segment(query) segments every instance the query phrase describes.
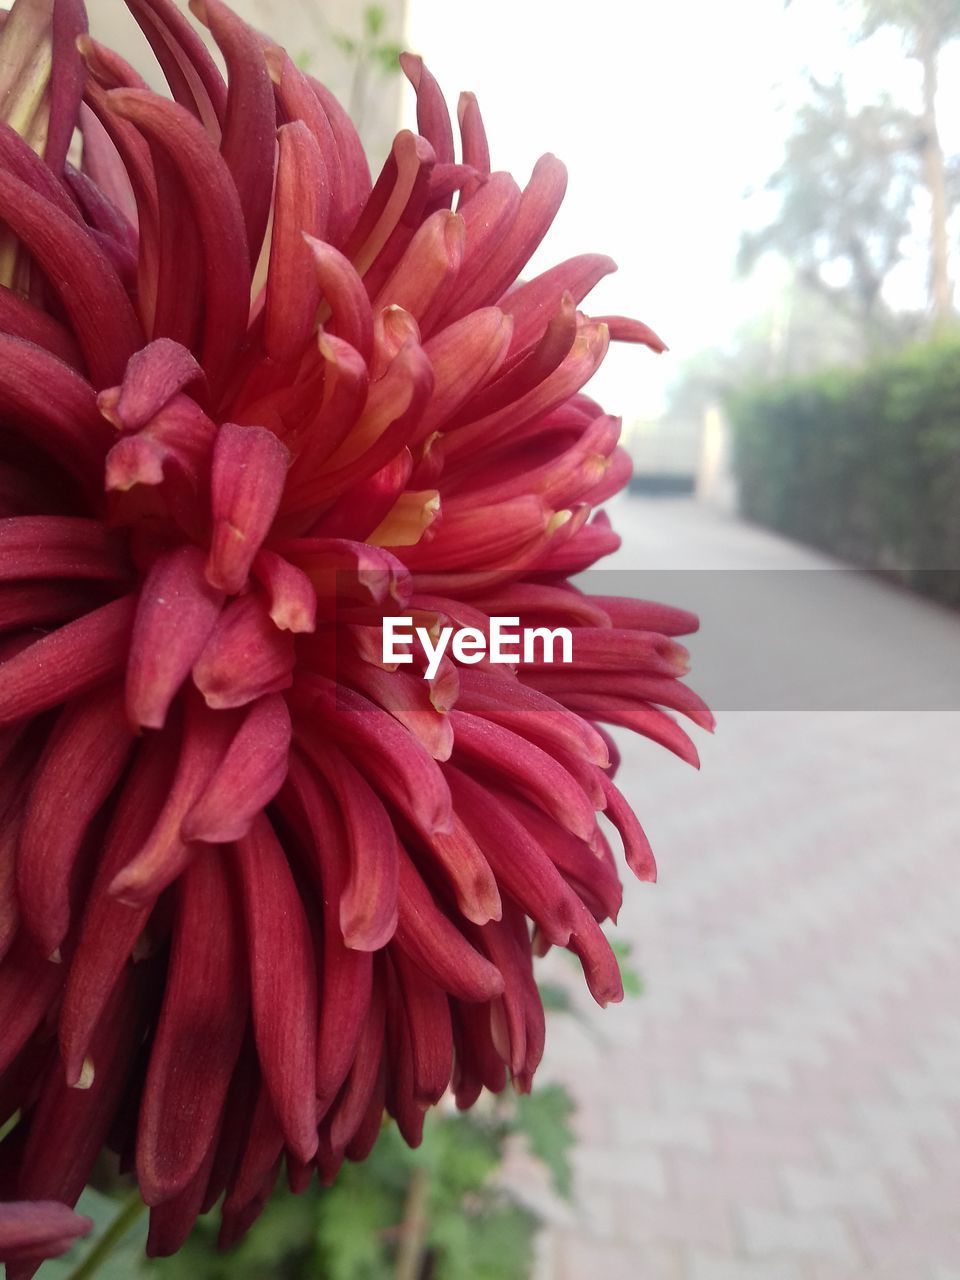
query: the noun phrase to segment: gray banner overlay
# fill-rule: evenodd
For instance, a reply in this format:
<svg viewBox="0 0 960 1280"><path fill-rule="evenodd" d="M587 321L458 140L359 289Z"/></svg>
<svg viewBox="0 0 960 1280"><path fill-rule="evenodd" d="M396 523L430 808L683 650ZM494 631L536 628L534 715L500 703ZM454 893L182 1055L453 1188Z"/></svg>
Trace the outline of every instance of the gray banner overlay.
<svg viewBox="0 0 960 1280"><path fill-rule="evenodd" d="M576 584L588 593L650 599L686 608L700 615L701 631L681 641L691 650L692 668L687 680L717 713L732 710L880 711L884 710L929 711L960 710L960 614L911 593L909 617L903 607L903 587L879 572L827 568L814 570L594 570L580 576ZM923 626L910 624L922 612Z"/></svg>

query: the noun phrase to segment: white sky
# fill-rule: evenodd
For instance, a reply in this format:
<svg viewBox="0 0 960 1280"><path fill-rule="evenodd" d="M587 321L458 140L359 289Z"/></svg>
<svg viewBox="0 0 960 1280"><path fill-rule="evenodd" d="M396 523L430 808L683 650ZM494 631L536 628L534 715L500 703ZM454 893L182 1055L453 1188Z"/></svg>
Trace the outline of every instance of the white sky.
<svg viewBox="0 0 960 1280"><path fill-rule="evenodd" d="M750 284L734 283L732 264L745 219L744 194L776 169L805 67L828 79L845 69L853 90L870 97L878 85L912 106L918 81L892 36L883 35L866 45L853 45L848 35L851 11L834 0L794 0L786 11L781 0L462 0L408 0L407 46L423 54L454 106L460 88L476 91L490 136L494 167L508 169L524 182L537 155L552 149L571 171L566 202L536 261L540 268L582 251L609 252L621 268L591 295L590 310L634 314L657 328L673 352L659 359L631 348L615 348L592 388L609 409L630 418L656 415L669 379L683 357L726 339L739 321L762 308L780 273L769 269ZM960 150L960 60L951 50L942 67L941 115L947 147ZM410 94L407 124L415 118Z"/></svg>

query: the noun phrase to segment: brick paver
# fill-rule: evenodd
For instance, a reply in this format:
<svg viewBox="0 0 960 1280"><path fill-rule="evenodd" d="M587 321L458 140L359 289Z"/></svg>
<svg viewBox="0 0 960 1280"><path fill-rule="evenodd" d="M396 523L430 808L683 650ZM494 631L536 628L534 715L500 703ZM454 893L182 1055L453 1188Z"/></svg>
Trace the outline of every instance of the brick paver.
<svg viewBox="0 0 960 1280"><path fill-rule="evenodd" d="M747 711L724 709L715 740L700 741L704 765L700 776L651 744L625 739L621 783L644 821L661 863L659 886L628 885L617 934L631 941L647 989L643 997L599 1014L582 1002L583 1020L554 1018L543 1076L565 1081L580 1103L575 1205L561 1210L543 1238L538 1280L660 1280L946 1280L960 1276L960 1016L956 994L960 955L960 711ZM620 566L804 568L824 563L810 553L688 503L629 500L615 514L626 541ZM874 581L857 588L867 604L844 623L849 633L863 617L863 645L884 647L914 636L932 682L939 662L954 675L960 660L960 619ZM761 625L770 664L790 655L767 618ZM735 617L715 643L734 647L755 620ZM565 971L560 958L548 957L553 975Z"/></svg>

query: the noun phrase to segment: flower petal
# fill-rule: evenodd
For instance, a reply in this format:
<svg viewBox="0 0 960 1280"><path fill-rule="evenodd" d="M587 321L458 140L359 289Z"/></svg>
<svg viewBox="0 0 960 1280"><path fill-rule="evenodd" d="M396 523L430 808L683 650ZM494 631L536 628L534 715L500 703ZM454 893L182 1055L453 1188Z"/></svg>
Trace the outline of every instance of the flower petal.
<svg viewBox="0 0 960 1280"><path fill-rule="evenodd" d="M315 333L321 292L319 279L311 268L314 258L304 235L322 241L327 230L331 199L328 171L319 145L307 126L300 119L279 128L277 135L279 150L265 305L264 345L269 355L282 364L297 358Z"/></svg>
<svg viewBox="0 0 960 1280"><path fill-rule="evenodd" d="M127 666L127 713L132 725L154 728L162 728L172 701L210 637L221 611L223 594L209 585L204 574L204 554L198 547L186 546L159 556L146 577L137 607Z"/></svg>
<svg viewBox="0 0 960 1280"><path fill-rule="evenodd" d="M216 710L243 706L263 696L279 692L292 684L295 658L294 638L292 632L279 630L271 620L264 601L257 595L251 593L232 601L222 612L192 670L193 682L203 695L209 707Z"/></svg>
<svg viewBox="0 0 960 1280"><path fill-rule="evenodd" d="M89 690L111 675L119 672L127 658L136 604L135 597L129 596L114 601L71 622L29 645L0 665L0 726L47 709Z"/></svg>
<svg viewBox="0 0 960 1280"><path fill-rule="evenodd" d="M122 687L113 685L71 703L62 712L33 773L17 855L18 898L24 922L49 956L53 954L64 940L69 924L72 874L88 826L111 793L129 756L133 738L123 715Z"/></svg>
<svg viewBox="0 0 960 1280"><path fill-rule="evenodd" d="M241 1046L248 1015L243 928L231 890L229 851L209 850L193 861L179 882L175 924L159 1022L151 1050L137 1133L136 1165L141 1193L148 1204L156 1204L184 1190L200 1169L215 1142L230 1080Z"/></svg>
<svg viewBox="0 0 960 1280"><path fill-rule="evenodd" d="M317 1110L315 1097L317 1004L315 959L305 913L285 855L266 816L260 815L235 847L240 870L250 958L253 1019L257 1048L264 1077L287 1144L300 1159L309 1162L317 1148Z"/></svg>
<svg viewBox="0 0 960 1280"><path fill-rule="evenodd" d="M253 704L233 738L222 761L202 794L185 816L180 829L183 840L223 843L238 839L247 832L254 816L272 800L279 790L286 775L291 732L290 716L284 699L277 694L259 699Z"/></svg>
<svg viewBox="0 0 960 1280"><path fill-rule="evenodd" d="M290 455L274 434L264 428L226 423L219 428L214 449L211 482L211 504L213 519L212 545L206 571L207 580L212 586L229 594L235 594L245 586L251 565L270 528L279 506Z"/></svg>

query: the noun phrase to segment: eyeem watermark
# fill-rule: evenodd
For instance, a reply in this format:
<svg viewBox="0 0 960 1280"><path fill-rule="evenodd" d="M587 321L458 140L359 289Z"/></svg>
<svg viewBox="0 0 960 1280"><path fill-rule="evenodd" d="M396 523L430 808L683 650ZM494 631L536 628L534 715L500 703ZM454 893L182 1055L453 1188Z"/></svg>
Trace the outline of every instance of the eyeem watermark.
<svg viewBox="0 0 960 1280"><path fill-rule="evenodd" d="M513 664L520 662L568 663L572 662L572 632L564 627L552 629L544 627L521 628L519 617L490 617L489 636L478 628L468 627L456 628L449 626L441 628L435 642L427 628L413 625L413 619L407 615L383 618L382 658L384 665L413 663L411 650L414 638L418 639L427 657L424 679L432 679L437 673L441 661L448 648L459 663L472 665L487 659L492 663Z"/></svg>

